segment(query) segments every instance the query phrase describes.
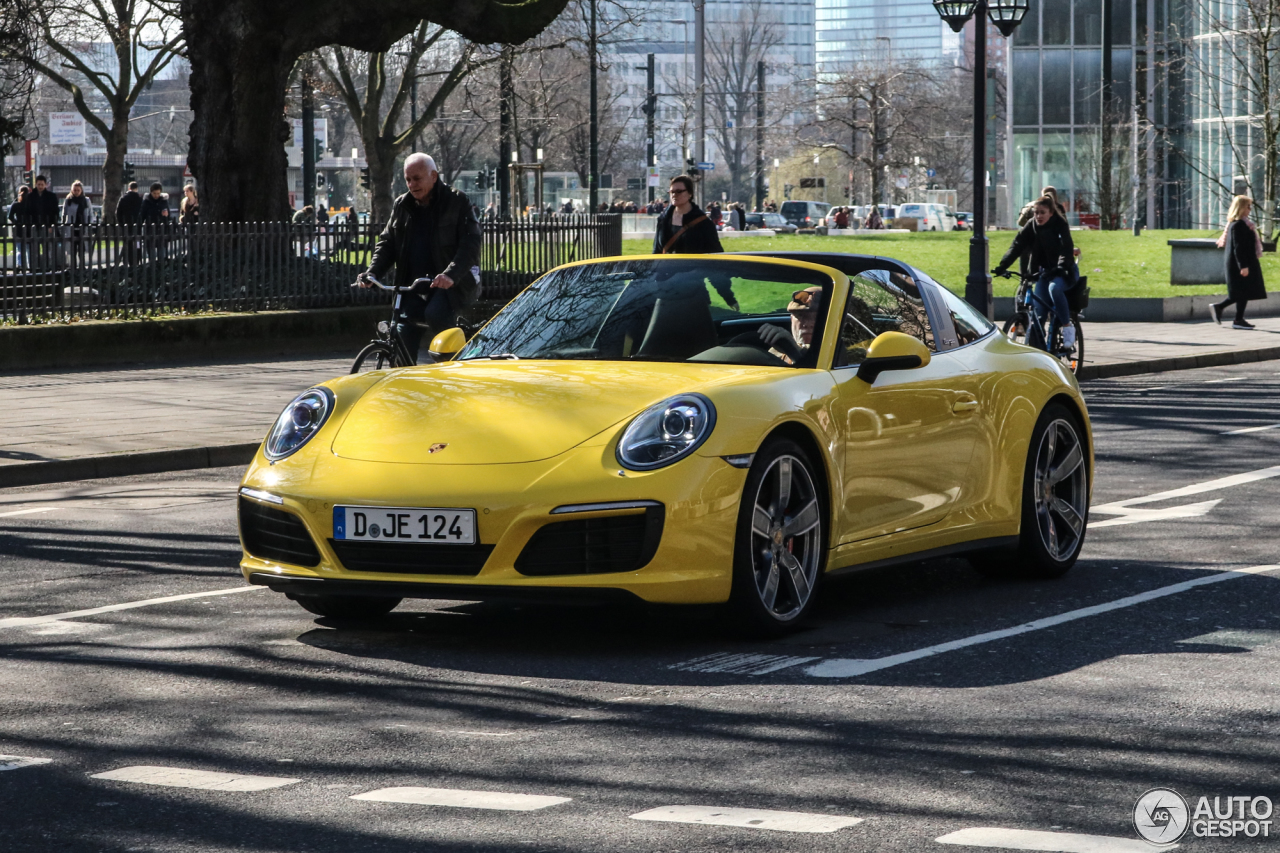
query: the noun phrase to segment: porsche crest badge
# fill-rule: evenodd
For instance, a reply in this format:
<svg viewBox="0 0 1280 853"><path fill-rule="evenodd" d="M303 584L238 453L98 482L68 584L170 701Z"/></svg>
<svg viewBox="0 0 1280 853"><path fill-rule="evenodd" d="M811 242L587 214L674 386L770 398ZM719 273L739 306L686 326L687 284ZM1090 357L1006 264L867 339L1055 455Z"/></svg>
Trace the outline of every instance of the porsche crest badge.
<svg viewBox="0 0 1280 853"><path fill-rule="evenodd" d="M445 449L449 445L446 443L437 443L430 446L428 450L429 454L434 454Z"/></svg>

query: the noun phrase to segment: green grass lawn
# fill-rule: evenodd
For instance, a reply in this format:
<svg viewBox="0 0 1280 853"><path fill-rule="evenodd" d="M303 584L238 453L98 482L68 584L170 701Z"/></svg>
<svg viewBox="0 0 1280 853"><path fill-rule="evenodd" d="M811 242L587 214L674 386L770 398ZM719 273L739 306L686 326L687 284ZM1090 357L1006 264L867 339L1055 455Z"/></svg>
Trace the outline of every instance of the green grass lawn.
<svg viewBox="0 0 1280 853"><path fill-rule="evenodd" d="M1147 231L1137 238L1130 232L1072 231L1073 239L1082 252L1079 262L1081 273L1088 276L1092 298L1121 297L1162 297L1225 293L1225 285L1193 286L1170 286L1171 251L1166 240L1188 237L1216 237L1220 232L1181 230ZM833 251L884 255L915 265L955 292L962 294L968 269L968 232L893 235L869 238L804 235L782 235L756 238L746 237L723 241L726 248L738 251ZM1014 238L1014 231L989 232L991 267L995 266ZM1280 255L1268 252L1262 261L1265 280L1280 282ZM623 240L623 254L648 254L651 250L651 240ZM996 279L994 283L995 296L1013 296L1017 279Z"/></svg>

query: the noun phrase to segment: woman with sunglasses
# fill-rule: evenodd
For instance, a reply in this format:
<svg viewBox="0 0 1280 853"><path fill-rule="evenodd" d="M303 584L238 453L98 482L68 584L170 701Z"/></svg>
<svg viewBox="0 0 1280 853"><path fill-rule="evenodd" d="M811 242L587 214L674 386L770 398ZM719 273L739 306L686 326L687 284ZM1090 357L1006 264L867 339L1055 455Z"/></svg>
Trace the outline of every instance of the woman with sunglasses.
<svg viewBox="0 0 1280 853"><path fill-rule="evenodd" d="M723 252L715 225L706 213L698 208L693 199L693 179L686 175L680 175L671 179L669 193L670 205L658 218L652 254L702 254ZM740 310L729 281L712 277L711 283L724 301L734 311Z"/></svg>

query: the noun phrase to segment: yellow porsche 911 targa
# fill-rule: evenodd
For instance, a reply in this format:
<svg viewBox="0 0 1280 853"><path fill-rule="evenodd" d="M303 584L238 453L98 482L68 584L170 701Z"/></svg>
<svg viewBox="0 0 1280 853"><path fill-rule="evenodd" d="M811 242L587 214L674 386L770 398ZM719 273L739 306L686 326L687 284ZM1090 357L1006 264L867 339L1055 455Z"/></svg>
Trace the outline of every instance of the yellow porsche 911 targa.
<svg viewBox="0 0 1280 853"><path fill-rule="evenodd" d="M650 603L728 603L747 629L776 633L798 623L813 604L820 581L827 575L936 555L970 552L979 570L1036 577L1059 576L1076 562L1086 531L1093 462L1089 417L1075 379L1056 358L1008 341L979 313L909 264L875 256L816 254L616 257L562 266L542 276L468 341L456 329L435 338L438 364L346 375L303 392L280 415L246 473L238 496L243 575L324 616L371 617L387 613L406 597L457 599L637 597Z"/></svg>

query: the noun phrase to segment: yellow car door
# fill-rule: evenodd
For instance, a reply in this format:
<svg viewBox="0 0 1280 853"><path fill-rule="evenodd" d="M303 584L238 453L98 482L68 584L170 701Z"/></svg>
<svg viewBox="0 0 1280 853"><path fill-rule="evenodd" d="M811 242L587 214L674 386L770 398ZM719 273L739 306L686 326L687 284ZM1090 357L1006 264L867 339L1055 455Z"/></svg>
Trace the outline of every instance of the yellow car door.
<svg viewBox="0 0 1280 853"><path fill-rule="evenodd" d="M903 273L873 270L852 276L832 369L837 388L835 407L843 445L843 506L838 522L838 543L852 542L923 527L942 521L957 505L964 493L974 447L980 434L979 413L972 404L971 375L957 355L938 352L926 307L914 282ZM913 369L885 371L870 384L856 375L872 339L886 331L902 332L921 340L934 353L926 365Z"/></svg>

